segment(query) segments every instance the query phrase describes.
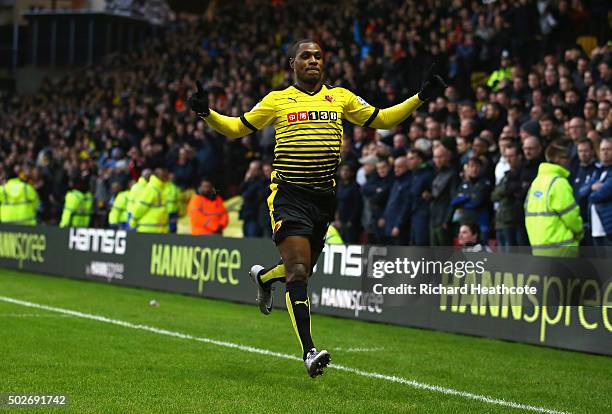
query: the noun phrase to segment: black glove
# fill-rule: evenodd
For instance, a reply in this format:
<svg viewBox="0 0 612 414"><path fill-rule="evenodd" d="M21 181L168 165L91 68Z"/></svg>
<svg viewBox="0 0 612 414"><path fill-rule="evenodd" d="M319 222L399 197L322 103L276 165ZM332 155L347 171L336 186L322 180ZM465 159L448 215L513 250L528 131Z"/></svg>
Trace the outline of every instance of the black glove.
<svg viewBox="0 0 612 414"><path fill-rule="evenodd" d="M418 98L422 101L426 101L439 95L443 93L444 89L448 87L448 86L444 81L441 76L435 73L435 63L433 63L428 70L424 74L422 86L420 91L418 94Z"/></svg>
<svg viewBox="0 0 612 414"><path fill-rule="evenodd" d="M210 113L208 98L208 93L204 90L202 85L200 81L196 81L197 92L188 98L187 102L190 107L197 115L201 117L207 117Z"/></svg>

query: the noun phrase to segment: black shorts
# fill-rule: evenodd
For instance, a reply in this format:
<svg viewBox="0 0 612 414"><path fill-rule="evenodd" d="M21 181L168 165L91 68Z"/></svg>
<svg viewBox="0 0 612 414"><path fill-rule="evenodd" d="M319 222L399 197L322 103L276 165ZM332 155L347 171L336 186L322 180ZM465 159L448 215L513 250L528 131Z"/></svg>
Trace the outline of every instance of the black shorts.
<svg viewBox="0 0 612 414"><path fill-rule="evenodd" d="M326 192L317 192L285 183L271 183L271 194L267 199L270 212L273 235L273 241L277 244L287 236L304 236L310 239L312 251L321 251L324 246L328 226L334 219L336 204L335 192L333 190Z"/></svg>

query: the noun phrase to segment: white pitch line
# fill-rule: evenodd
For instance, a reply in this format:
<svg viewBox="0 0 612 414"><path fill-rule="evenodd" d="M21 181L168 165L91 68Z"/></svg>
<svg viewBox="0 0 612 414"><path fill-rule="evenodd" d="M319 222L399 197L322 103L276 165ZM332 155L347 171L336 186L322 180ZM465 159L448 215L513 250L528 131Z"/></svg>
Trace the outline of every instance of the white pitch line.
<svg viewBox="0 0 612 414"><path fill-rule="evenodd" d="M369 348L357 347L352 347L346 348L336 347L331 349L334 351L345 352L374 352L383 351L384 347Z"/></svg>
<svg viewBox="0 0 612 414"><path fill-rule="evenodd" d="M26 313L0 313L0 318L18 318L39 317L50 317L54 318L63 317L72 317L71 315L59 314L61 315L53 314L48 314Z"/></svg>
<svg viewBox="0 0 612 414"><path fill-rule="evenodd" d="M3 296L0 296L0 301L11 303L27 307L45 310L111 324L133 329L145 331L178 338L196 341L258 354L302 362L302 359L296 356L230 342L217 340L204 337L198 337L178 332L109 318L102 316L84 313L77 311L44 305ZM426 390L443 394L457 396L490 404L548 414L570 414L570 413L538 406L529 405L472 393L411 380L401 377L366 371L341 365L331 364L328 368L351 373L364 377L371 378L408 385L414 388Z"/></svg>

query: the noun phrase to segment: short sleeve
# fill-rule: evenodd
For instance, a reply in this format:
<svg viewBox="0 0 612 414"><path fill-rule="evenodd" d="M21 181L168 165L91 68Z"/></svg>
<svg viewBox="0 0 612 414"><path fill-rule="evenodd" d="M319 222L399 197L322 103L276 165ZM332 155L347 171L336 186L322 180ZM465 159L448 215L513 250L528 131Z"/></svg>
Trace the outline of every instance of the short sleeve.
<svg viewBox="0 0 612 414"><path fill-rule="evenodd" d="M345 90L345 98L346 96L343 112L343 117L350 122L356 125L363 126L369 126L376 117L380 109L374 107L369 104L362 98L347 90Z"/></svg>
<svg viewBox="0 0 612 414"><path fill-rule="evenodd" d="M248 112L242 115L240 118L245 125L254 132L271 124L275 117L275 99L272 92L267 95Z"/></svg>

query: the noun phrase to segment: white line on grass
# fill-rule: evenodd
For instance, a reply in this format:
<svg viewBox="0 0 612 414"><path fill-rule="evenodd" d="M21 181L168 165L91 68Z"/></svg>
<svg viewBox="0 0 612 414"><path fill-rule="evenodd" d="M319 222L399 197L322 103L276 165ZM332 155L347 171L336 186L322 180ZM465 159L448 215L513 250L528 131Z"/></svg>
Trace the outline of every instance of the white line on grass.
<svg viewBox="0 0 612 414"><path fill-rule="evenodd" d="M62 314L59 315L55 314L48 314L28 313L0 313L0 318L17 318L38 317L50 317L54 318L63 317L72 317L72 315L68 315Z"/></svg>
<svg viewBox="0 0 612 414"><path fill-rule="evenodd" d="M338 347L332 348L333 351L346 352L375 352L382 351L385 349L382 347L371 348L355 347L344 348Z"/></svg>
<svg viewBox="0 0 612 414"><path fill-rule="evenodd" d="M229 348L237 349L242 351L291 360L302 361L302 359L295 356L225 341L221 341L204 337L198 337L182 333L140 324L136 324L128 322L91 314L29 302L0 295L0 301L11 303L27 307L45 310L111 324L133 329L151 332L163 335L206 343ZM420 382L401 377L366 371L341 365L333 364L329 368L351 373L364 377L371 378L408 385L414 388L431 391L448 395L452 395L496 405L549 414L569 414L568 412L560 411L543 407L528 405L491 397Z"/></svg>

